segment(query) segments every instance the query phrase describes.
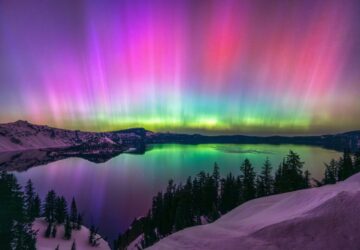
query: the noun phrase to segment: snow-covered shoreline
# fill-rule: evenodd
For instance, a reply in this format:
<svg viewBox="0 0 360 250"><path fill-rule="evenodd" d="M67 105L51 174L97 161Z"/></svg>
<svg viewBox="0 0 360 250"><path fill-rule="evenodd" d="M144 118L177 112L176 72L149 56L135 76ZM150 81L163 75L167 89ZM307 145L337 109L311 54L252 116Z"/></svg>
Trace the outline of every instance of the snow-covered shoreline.
<svg viewBox="0 0 360 250"><path fill-rule="evenodd" d="M330 249L357 249L360 244L360 235L356 232L360 225L360 174L356 174L345 181L336 184L270 196L252 200L234 209L213 223L205 225L188 228L173 234L161 240L149 249L160 250L171 249L176 250L185 249L189 250L208 249L230 249Z"/></svg>
<svg viewBox="0 0 360 250"><path fill-rule="evenodd" d="M89 229L82 225L80 230L73 230L71 239L67 240L63 238L64 234L64 225L57 225L57 233L55 238L50 237L48 238L44 237L48 223L42 218L38 218L34 221L32 229L37 232L37 237L36 248L39 250L54 250L58 245L60 250L70 250L72 245L75 239L76 245L76 249L81 250L110 250L109 244L103 239L99 240L99 246L93 247L88 243L89 233Z"/></svg>

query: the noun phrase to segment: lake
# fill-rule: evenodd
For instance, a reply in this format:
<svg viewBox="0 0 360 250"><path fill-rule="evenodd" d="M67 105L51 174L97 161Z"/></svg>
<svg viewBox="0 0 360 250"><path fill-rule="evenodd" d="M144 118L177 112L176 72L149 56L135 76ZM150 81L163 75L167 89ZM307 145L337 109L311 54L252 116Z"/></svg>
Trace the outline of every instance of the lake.
<svg viewBox="0 0 360 250"><path fill-rule="evenodd" d="M22 186L31 178L37 191L43 200L49 190L54 189L58 195L63 195L70 203L72 196L76 199L79 211L83 211L85 216L85 225L94 225L99 226L101 235L108 237L110 242L121 232L127 228L135 218L146 214L152 203L152 198L157 192L165 189L169 179L173 179L175 183L184 182L188 176L193 176L202 170L211 172L215 161L219 164L221 174L225 175L231 172L237 175L241 164L245 158L250 159L255 169L259 169L267 156L275 169L290 149L298 153L305 163L304 169L308 169L314 178L321 178L324 170L324 163L328 163L333 158L337 159L342 153L317 147L294 145L240 145L218 144L186 145L168 144L150 145L144 155L128 154L122 154L104 163L98 164L79 158L69 158L41 166L33 167L23 172L14 172Z"/></svg>

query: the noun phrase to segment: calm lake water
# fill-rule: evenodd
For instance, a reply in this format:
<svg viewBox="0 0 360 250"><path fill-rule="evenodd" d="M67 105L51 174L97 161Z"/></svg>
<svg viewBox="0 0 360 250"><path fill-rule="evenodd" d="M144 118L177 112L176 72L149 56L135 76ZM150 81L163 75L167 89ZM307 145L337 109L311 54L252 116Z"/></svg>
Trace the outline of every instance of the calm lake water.
<svg viewBox="0 0 360 250"><path fill-rule="evenodd" d="M239 174L239 168L244 158L249 158L256 170L260 168L265 159L269 158L275 168L290 149L298 153L305 163L304 169L309 169L313 177L321 178L324 168L324 163L340 156L339 152L316 147L293 145L230 145L226 144L172 145L156 145L150 146L144 155L122 154L105 163L97 164L78 158L71 158L32 168L24 172L14 172L22 186L31 178L37 191L43 199L49 190L54 189L58 195L64 195L69 202L74 195L79 211L84 211L86 226L93 224L99 226L101 234L108 237L112 241L117 235L128 227L135 218L146 214L151 205L152 197L159 191L165 189L169 179L174 179L175 183L184 182L189 175L193 176L202 170L211 172L215 161L219 164L221 174L225 175L229 173Z"/></svg>

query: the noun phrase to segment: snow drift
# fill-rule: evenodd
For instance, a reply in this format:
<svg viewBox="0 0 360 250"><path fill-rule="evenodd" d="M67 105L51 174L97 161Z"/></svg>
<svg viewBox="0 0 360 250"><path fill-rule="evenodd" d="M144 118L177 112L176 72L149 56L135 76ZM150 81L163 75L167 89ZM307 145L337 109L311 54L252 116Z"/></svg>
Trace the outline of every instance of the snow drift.
<svg viewBox="0 0 360 250"><path fill-rule="evenodd" d="M189 228L178 232L163 239L149 249L155 250L172 249L185 249L189 250L196 249L248 249L335 249L359 249L360 243L360 235L357 231L360 227L360 173L342 182L332 185L286 193L252 200L234 209L213 223Z"/></svg>

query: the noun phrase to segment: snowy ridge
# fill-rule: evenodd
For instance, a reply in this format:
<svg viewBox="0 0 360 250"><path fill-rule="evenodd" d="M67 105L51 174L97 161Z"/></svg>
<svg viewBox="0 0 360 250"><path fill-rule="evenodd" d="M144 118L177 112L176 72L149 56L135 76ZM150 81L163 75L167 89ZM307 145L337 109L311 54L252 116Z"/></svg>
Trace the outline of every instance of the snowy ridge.
<svg viewBox="0 0 360 250"><path fill-rule="evenodd" d="M85 145L87 147L103 145L111 147L130 145L137 145L141 144L142 138L137 134L130 131L102 132L86 132L74 130L68 130L39 125L34 125L26 121L20 120L12 123L0 124L0 152L13 151L17 151L35 149L64 148Z"/></svg>
<svg viewBox="0 0 360 250"><path fill-rule="evenodd" d="M360 173L338 184L303 190L256 199L248 202L234 209L213 223L205 225L192 227L178 232L163 239L149 249L156 250L171 249L175 250L180 249L215 249L300 249L359 249L360 241L360 236L357 232L360 227Z"/></svg>

